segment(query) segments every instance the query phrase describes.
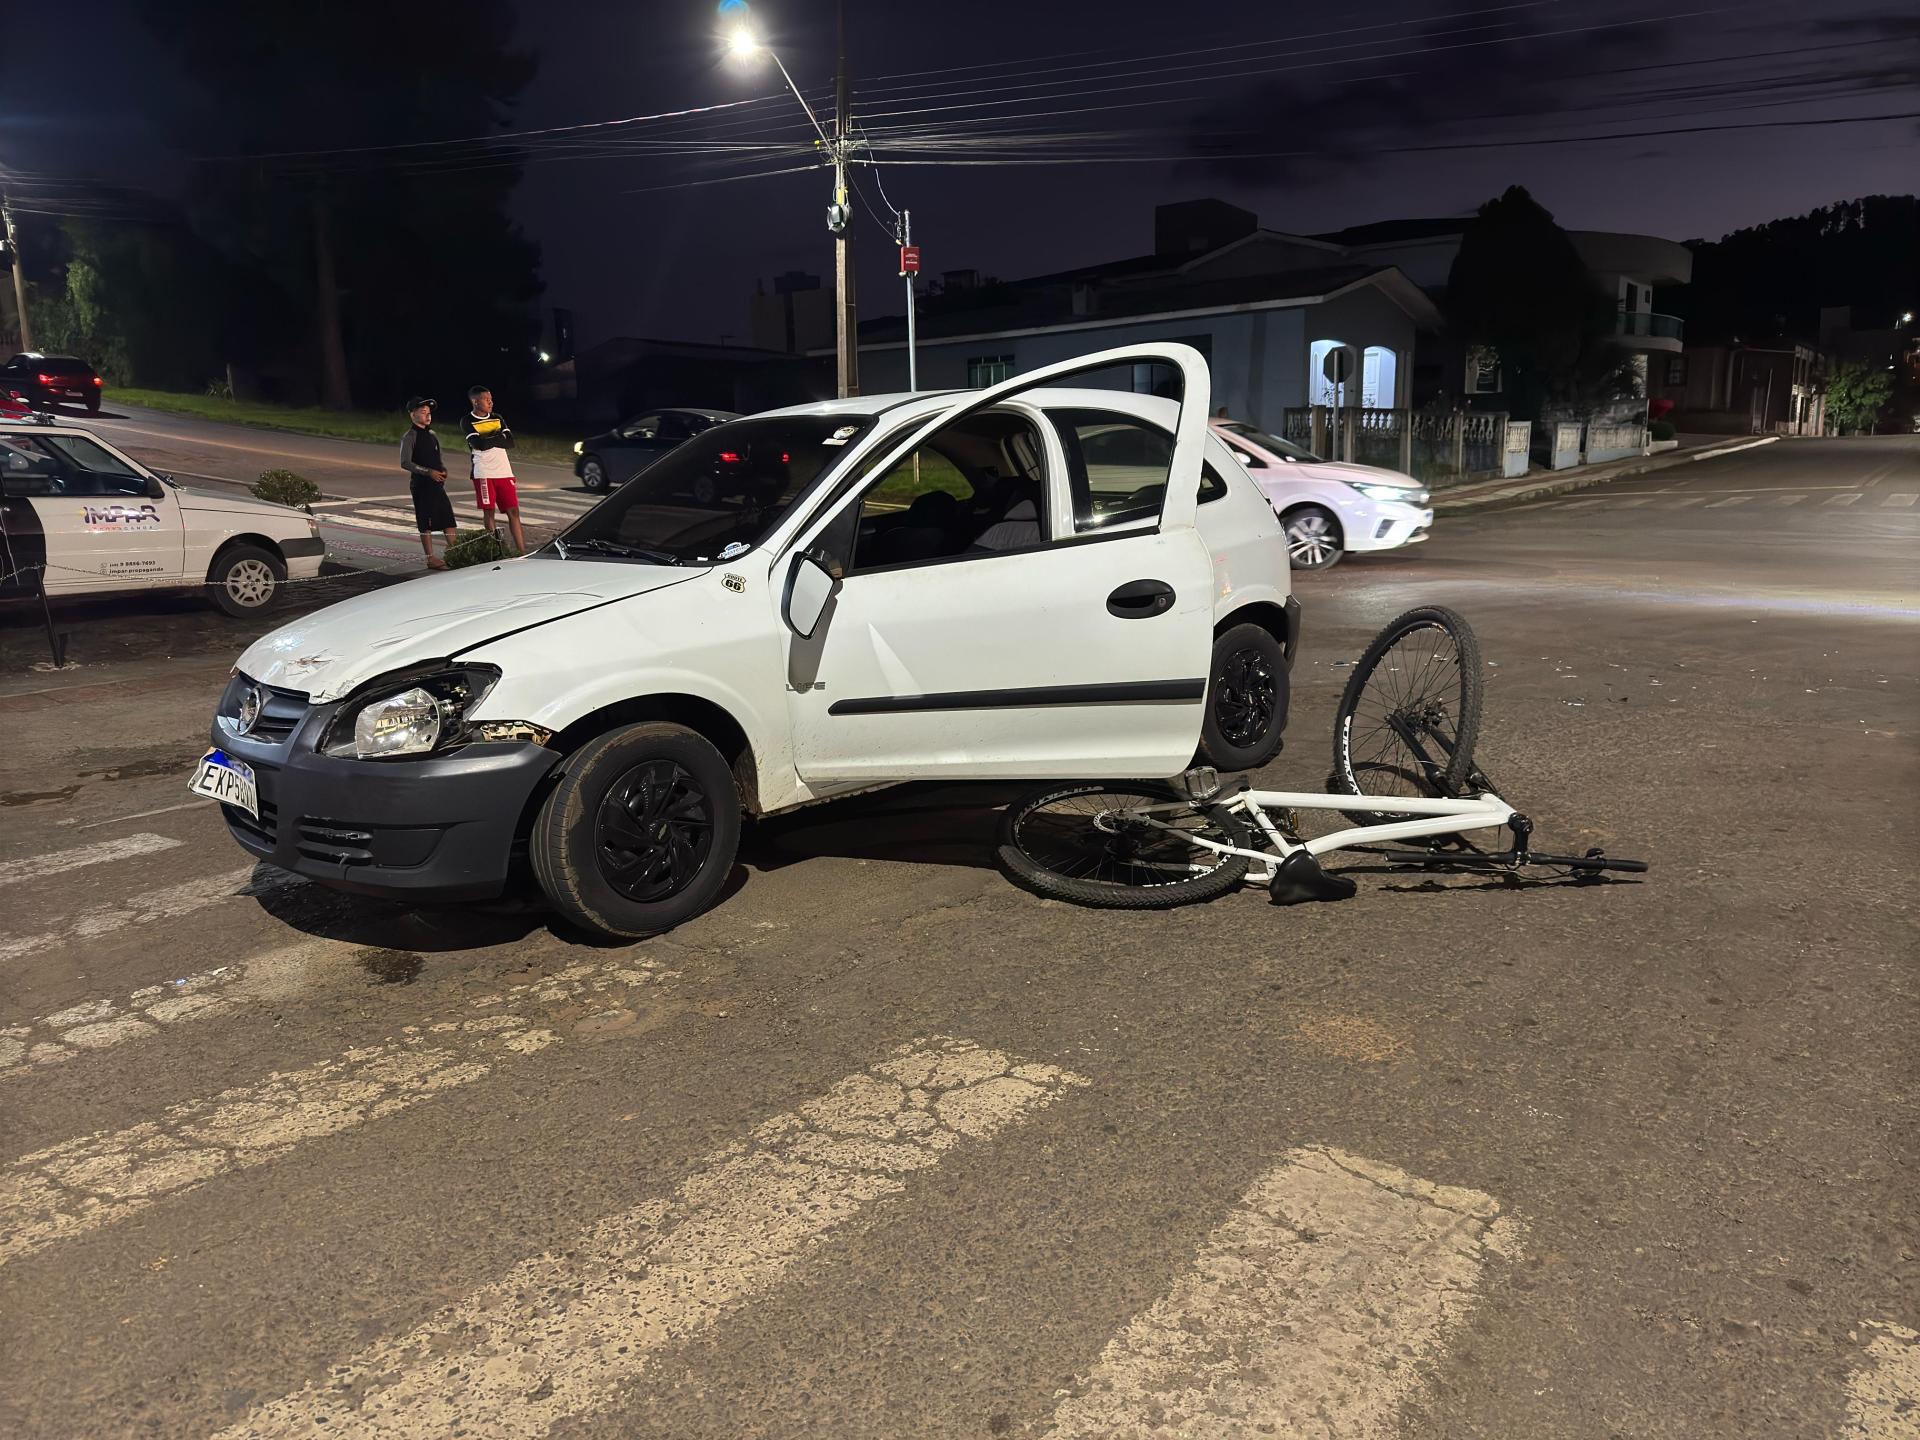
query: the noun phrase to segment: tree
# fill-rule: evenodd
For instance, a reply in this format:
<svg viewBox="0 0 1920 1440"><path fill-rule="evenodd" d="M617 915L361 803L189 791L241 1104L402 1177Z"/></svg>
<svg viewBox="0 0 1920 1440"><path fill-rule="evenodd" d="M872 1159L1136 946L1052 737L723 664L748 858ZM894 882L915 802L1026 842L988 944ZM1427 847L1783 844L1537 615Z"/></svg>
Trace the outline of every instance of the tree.
<svg viewBox="0 0 1920 1440"><path fill-rule="evenodd" d="M1567 234L1523 187L1515 186L1483 205L1465 232L1449 275L1446 308L1453 335L1461 344L1493 351L1503 374L1508 408L1517 418L1535 419L1550 400L1585 410L1632 391L1631 361L1612 341L1613 305L1597 289Z"/></svg>
<svg viewBox="0 0 1920 1440"><path fill-rule="evenodd" d="M280 330L240 320L239 342L292 350L326 404L345 405L352 395L395 406L404 393L485 382L508 395L531 369L537 253L506 215L519 168L502 156L448 163L430 142L484 135L502 126L535 67L531 55L511 45L512 0L419 0L403 12L371 0L340 0L317 22L313 11L223 0L183 0L180 4L142 9L196 89L168 115L181 147L198 154L191 199L194 226L232 262L275 293L269 311Z"/></svg>
<svg viewBox="0 0 1920 1440"><path fill-rule="evenodd" d="M1828 421L1835 430L1872 430L1892 394L1894 378L1890 372L1856 362L1843 362L1835 367L1828 381L1825 400L1825 413Z"/></svg>

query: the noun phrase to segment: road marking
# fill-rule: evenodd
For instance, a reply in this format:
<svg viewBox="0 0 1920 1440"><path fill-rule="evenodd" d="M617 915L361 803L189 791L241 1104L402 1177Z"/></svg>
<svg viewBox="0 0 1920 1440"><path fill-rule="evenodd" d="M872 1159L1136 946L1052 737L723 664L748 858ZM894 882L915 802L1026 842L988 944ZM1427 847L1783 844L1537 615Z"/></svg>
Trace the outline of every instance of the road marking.
<svg viewBox="0 0 1920 1440"><path fill-rule="evenodd" d="M1889 495L1881 504L1881 508L1901 508L1912 507L1920 496L1913 493L1895 493Z"/></svg>
<svg viewBox="0 0 1920 1440"><path fill-rule="evenodd" d="M1641 495L1622 498L1617 496L1613 501L1615 508L1630 508L1645 505L1655 497L1649 495Z"/></svg>
<svg viewBox="0 0 1920 1440"><path fill-rule="evenodd" d="M185 842L156 834L142 833L116 840L104 841L78 848L4 862L0 862L0 887L98 864L129 859L179 847Z"/></svg>
<svg viewBox="0 0 1920 1440"><path fill-rule="evenodd" d="M872 1204L904 1193L910 1175L930 1169L963 1141L983 1141L1085 1080L1049 1065L1024 1065L965 1041L916 1041L795 1109L755 1128L747 1140L714 1154L667 1199L646 1200L527 1260L405 1336L374 1345L315 1384L259 1408L215 1440L308 1436L438 1436L468 1430L494 1437L543 1435L559 1421L604 1409L662 1348L703 1332L768 1289Z"/></svg>
<svg viewBox="0 0 1920 1440"><path fill-rule="evenodd" d="M1735 495L1715 501L1705 508L1723 508L1743 504L1753 497L1750 495Z"/></svg>
<svg viewBox="0 0 1920 1440"><path fill-rule="evenodd" d="M1519 1225L1483 1192L1436 1185L1334 1148L1298 1148L1255 1182L1229 1216L1204 1242L1192 1269L1107 1344L1088 1376L1075 1384L1055 1410L1049 1440L1146 1436L1199 1440L1310 1435L1352 1440L1382 1440L1395 1432L1398 1412L1472 1305L1488 1257L1513 1258L1521 1238Z"/></svg>
<svg viewBox="0 0 1920 1440"><path fill-rule="evenodd" d="M1703 503L1708 497L1704 495L1694 495L1677 498L1666 502L1660 508L1667 509L1676 509Z"/></svg>
<svg viewBox="0 0 1920 1440"><path fill-rule="evenodd" d="M1771 503L1776 508L1785 508L1796 504L1810 497L1805 494L1790 494L1788 495L1780 495L1773 499Z"/></svg>
<svg viewBox="0 0 1920 1440"><path fill-rule="evenodd" d="M300 982L316 965L364 947L315 937L244 960L139 988L123 998L86 1001L22 1024L0 1027L0 1076L71 1059L80 1054L110 1049L126 1041L158 1035L177 1024L230 1013L242 1002L265 998L289 998L300 990Z"/></svg>
<svg viewBox="0 0 1920 1440"><path fill-rule="evenodd" d="M0 940L0 964L71 941L97 938L130 926L186 915L228 898L261 894L307 882L286 872L269 869L258 873L251 867L144 892L115 903L95 907L76 917L64 931L52 931Z"/></svg>
<svg viewBox="0 0 1920 1440"><path fill-rule="evenodd" d="M0 1265L36 1252L56 1242L112 1224L161 1200L196 1188L212 1178L269 1163L300 1143L330 1136L405 1109L489 1074L494 1064L543 1050L561 1038L538 1017L543 1006L591 1000L614 984L646 985L662 974L647 962L585 964L470 1002L462 1019L409 1027L379 1043L359 1046L303 1070L271 1073L264 1081L169 1107L160 1119L75 1139L23 1156L0 1179Z"/></svg>
<svg viewBox="0 0 1920 1440"><path fill-rule="evenodd" d="M135 820L187 809L207 807L219 803L210 799L196 799L180 803L109 819L87 822L76 827L82 829L125 823Z"/></svg>
<svg viewBox="0 0 1920 1440"><path fill-rule="evenodd" d="M1846 1384L1847 1434L1865 1440L1920 1440L1920 1332L1892 1323L1868 1321L1862 1328L1876 1333L1867 1346L1867 1362L1850 1372Z"/></svg>
<svg viewBox="0 0 1920 1440"><path fill-rule="evenodd" d="M1827 506L1847 506L1857 503L1863 496L1858 493L1831 496L1823 503Z"/></svg>
<svg viewBox="0 0 1920 1440"><path fill-rule="evenodd" d="M1693 455L1692 460L1697 462L1777 442L1780 436L1767 436L1727 445Z"/></svg>

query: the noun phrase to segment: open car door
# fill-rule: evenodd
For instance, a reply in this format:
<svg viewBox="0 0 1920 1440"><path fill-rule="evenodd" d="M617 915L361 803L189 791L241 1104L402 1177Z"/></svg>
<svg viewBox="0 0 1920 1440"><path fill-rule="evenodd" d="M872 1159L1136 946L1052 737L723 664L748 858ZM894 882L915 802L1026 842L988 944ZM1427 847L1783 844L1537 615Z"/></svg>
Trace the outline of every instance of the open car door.
<svg viewBox="0 0 1920 1440"><path fill-rule="evenodd" d="M959 777L1163 777L1189 765L1200 733L1212 636L1212 563L1194 524L1211 383L1205 359L1188 345L1145 343L1054 365L963 398L906 436L883 441L845 495L806 528L778 566L773 594L783 603L796 766L803 782L823 790L854 782ZM1087 372L1154 366L1178 379L1178 407L1161 400L1174 436L1162 473L1139 474L1138 500L1108 526L1069 498L1087 487L1079 448L1066 445L1047 388Z"/></svg>

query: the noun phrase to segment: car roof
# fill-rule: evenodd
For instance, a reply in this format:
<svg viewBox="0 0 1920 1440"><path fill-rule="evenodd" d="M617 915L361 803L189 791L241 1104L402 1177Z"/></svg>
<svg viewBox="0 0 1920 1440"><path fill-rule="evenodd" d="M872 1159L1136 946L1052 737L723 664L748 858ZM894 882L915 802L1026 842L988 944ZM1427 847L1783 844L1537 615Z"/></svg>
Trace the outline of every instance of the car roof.
<svg viewBox="0 0 1920 1440"><path fill-rule="evenodd" d="M948 409L956 398L977 392L958 389L934 392L900 392L833 399L769 411L751 418L848 415L871 418L886 413L890 418L908 420ZM1044 386L1021 395L1039 395L1051 407L1106 408L1132 412L1171 426L1177 414L1177 402L1168 398L1109 389Z"/></svg>
<svg viewBox="0 0 1920 1440"><path fill-rule="evenodd" d="M657 413L668 413L692 415L719 421L740 418L740 412L735 412L697 407L678 406L666 407Z"/></svg>

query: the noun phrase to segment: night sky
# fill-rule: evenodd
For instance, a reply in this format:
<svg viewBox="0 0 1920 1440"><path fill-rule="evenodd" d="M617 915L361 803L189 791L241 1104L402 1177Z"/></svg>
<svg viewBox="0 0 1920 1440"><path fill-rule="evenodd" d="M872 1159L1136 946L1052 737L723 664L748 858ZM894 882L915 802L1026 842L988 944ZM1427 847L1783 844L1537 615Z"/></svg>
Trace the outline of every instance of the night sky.
<svg viewBox="0 0 1920 1440"><path fill-rule="evenodd" d="M1131 0L975 0L948 6L847 0L855 108L879 149L878 180L893 203L911 209L928 272L970 266L1008 279L1148 251L1155 203L1212 194L1254 210L1269 227L1313 233L1398 216L1462 214L1513 182L1526 185L1564 225L1701 238L1859 194L1912 192L1920 178L1920 122L1781 124L1920 111L1920 18L1910 0L1838 0L1824 5L1625 0L1549 0L1491 8L1459 0L1340 9L1283 4L1201 7ZM761 174L805 164L806 121L770 66L725 57L712 4L521 2L520 38L541 60L509 128L555 127L763 97L762 102L693 119L543 137L534 144L514 208L542 249L547 304L574 308L583 345L616 333L707 340L744 337L754 281L791 268L831 276L827 173ZM170 83L142 65L151 52L125 0L105 0L78 44L68 16L42 5L10 19L0 81L0 164L63 175L96 174L165 192L180 183L185 165L140 123L149 88ZM825 0L762 0L751 15L803 88L830 107L834 7ZM865 209L855 208L863 315L896 313L901 296L890 240ZM1764 127L1545 144L1598 134L1724 126ZM887 214L873 173L863 171L865 203ZM396 24L396 59L415 42Z"/></svg>

